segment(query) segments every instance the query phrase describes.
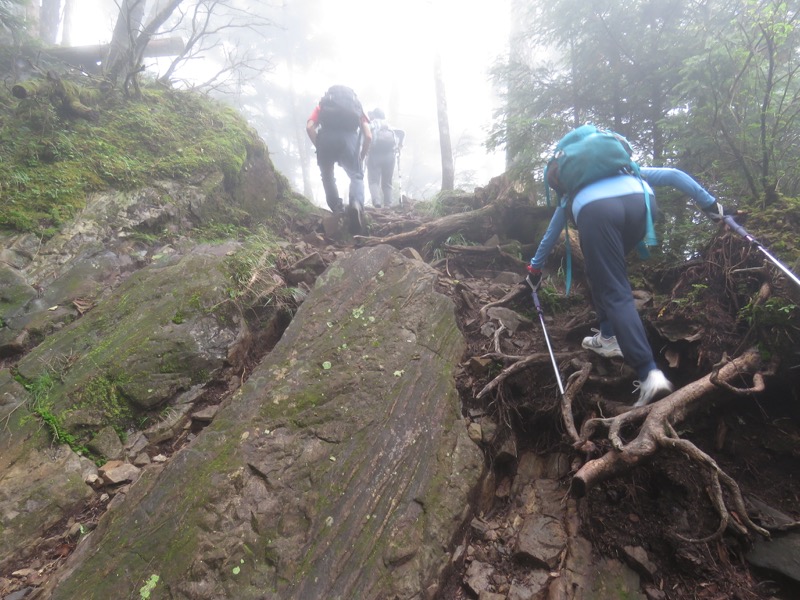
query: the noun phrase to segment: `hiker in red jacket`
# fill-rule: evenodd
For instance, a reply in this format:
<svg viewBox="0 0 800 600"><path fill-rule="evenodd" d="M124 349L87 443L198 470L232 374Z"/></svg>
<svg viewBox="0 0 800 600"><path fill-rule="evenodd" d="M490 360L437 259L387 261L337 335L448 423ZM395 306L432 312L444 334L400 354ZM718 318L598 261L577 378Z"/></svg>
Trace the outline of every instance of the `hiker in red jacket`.
<svg viewBox="0 0 800 600"><path fill-rule="evenodd" d="M367 155L371 140L369 121L354 91L346 86L335 85L328 89L308 119L306 127L307 133L315 147L327 204L334 214L342 212L343 202L339 195L334 172L335 165L339 164L345 171L350 180L348 210L350 214L350 227L352 233L361 233L363 225L364 189L364 161Z"/></svg>

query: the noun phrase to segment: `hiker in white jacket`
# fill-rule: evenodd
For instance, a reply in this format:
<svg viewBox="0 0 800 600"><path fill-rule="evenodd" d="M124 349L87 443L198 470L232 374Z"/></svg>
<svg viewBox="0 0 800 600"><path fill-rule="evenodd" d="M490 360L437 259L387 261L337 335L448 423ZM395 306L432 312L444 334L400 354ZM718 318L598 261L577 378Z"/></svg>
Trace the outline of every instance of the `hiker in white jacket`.
<svg viewBox="0 0 800 600"><path fill-rule="evenodd" d="M673 385L657 366L642 322L636 310L627 271L625 257L645 236L649 224L645 198L650 201L650 212L654 220L657 210L652 187L671 186L690 196L711 219L720 220L725 213L714 197L687 174L675 168L642 168L640 172L642 179L630 174L621 174L599 180L579 190L571 202L558 206L528 268L531 282L536 286L540 283L544 264L565 226L569 210L578 230L593 302L599 323L599 331L583 340L582 346L606 357L621 357L637 371L639 396L635 406L641 406L673 391Z"/></svg>

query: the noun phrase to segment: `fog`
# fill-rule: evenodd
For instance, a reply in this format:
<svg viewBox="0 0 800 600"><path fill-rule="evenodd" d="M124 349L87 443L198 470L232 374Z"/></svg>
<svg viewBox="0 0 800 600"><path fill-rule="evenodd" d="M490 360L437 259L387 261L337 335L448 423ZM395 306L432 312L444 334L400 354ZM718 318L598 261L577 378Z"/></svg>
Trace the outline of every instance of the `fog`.
<svg viewBox="0 0 800 600"><path fill-rule="evenodd" d="M483 146L497 101L488 82L488 70L497 57L504 53L508 37L509 18L505 2L467 3L458 0L389 2L346 0L326 3L318 22L337 40L332 56L310 69L304 82L307 91L321 94L329 83L346 83L357 91L366 109L382 106L393 125L405 129L408 134L400 165L403 178L412 180L413 194L429 197L439 191L441 172L433 67L435 52L440 52L446 89L452 146L455 154L456 184L469 189L502 172L504 160L499 154L488 154Z"/></svg>
<svg viewBox="0 0 800 600"><path fill-rule="evenodd" d="M315 204L326 205L310 141L303 138L302 127L320 97L331 84L345 84L356 90L366 111L381 106L393 126L406 131L406 140L394 184L416 199L428 199L438 193L442 179L433 71L434 55L440 53L446 91L457 186L469 190L503 172L504 157L499 153L489 154L483 145L498 103L487 77L491 64L506 52L510 18L507 0L484 3L467 3L457 0L303 0L267 1L227 0L224 4L239 19L248 14L259 36L239 27L222 32L221 42L181 66L175 74L175 85L192 86L214 74L238 45L263 53L263 62L252 62L258 72L239 79L231 89L217 90L214 94L237 107L267 143L274 162L301 193L304 188L300 162L305 151ZM72 23L74 45L109 42L117 8L113 0L81 0ZM155 75L163 71L170 59L148 59L147 68ZM341 172L337 174L341 194L346 194L347 177ZM185 9L198 3L187 0L181 7ZM261 27L261 17L270 23Z"/></svg>

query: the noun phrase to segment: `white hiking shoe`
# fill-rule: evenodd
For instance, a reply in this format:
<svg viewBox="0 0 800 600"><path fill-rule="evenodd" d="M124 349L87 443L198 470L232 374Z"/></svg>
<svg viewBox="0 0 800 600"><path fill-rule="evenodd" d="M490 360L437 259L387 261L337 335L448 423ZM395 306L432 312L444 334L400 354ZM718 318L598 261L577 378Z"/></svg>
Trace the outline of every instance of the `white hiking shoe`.
<svg viewBox="0 0 800 600"><path fill-rule="evenodd" d="M634 407L644 406L653 400L667 395L674 390L674 386L659 369L653 369L648 374L647 378L642 382L634 381L634 392L639 391L639 397Z"/></svg>
<svg viewBox="0 0 800 600"><path fill-rule="evenodd" d="M582 347L592 351L604 357L624 357L615 336L608 338L603 337L601 333L596 329L592 329L595 335L585 337L582 342Z"/></svg>

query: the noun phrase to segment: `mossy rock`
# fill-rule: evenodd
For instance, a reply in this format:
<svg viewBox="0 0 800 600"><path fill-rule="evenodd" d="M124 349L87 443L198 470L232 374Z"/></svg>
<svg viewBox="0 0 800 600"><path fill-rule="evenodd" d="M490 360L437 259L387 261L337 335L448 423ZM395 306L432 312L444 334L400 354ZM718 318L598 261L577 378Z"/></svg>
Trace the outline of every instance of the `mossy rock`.
<svg viewBox="0 0 800 600"><path fill-rule="evenodd" d="M51 598L108 598L128 594L158 575L152 597L194 597L197 589L207 597L273 600L320 598L419 598L436 583L449 562L451 541L467 519L468 497L483 471L481 451L468 439L453 378L466 346L456 325L453 302L434 291L436 272L423 263L406 259L388 245L361 250L329 267L300 309L281 340L236 395L187 449L177 454L160 475L146 473L130 490L123 508L111 511L70 562L52 591Z"/></svg>
<svg viewBox="0 0 800 600"><path fill-rule="evenodd" d="M120 425L114 412L148 410L161 405L199 380L208 380L223 368L235 345L241 341L241 328L246 326L225 294L230 284L224 267L225 248L205 253L200 249L185 256L174 256L134 273L103 303L61 331L49 337L17 363L17 371L24 380L32 381L52 373L57 381L49 396L52 412L58 416L75 409L102 409L106 414L107 424ZM176 323L176 315L181 315L180 323Z"/></svg>

